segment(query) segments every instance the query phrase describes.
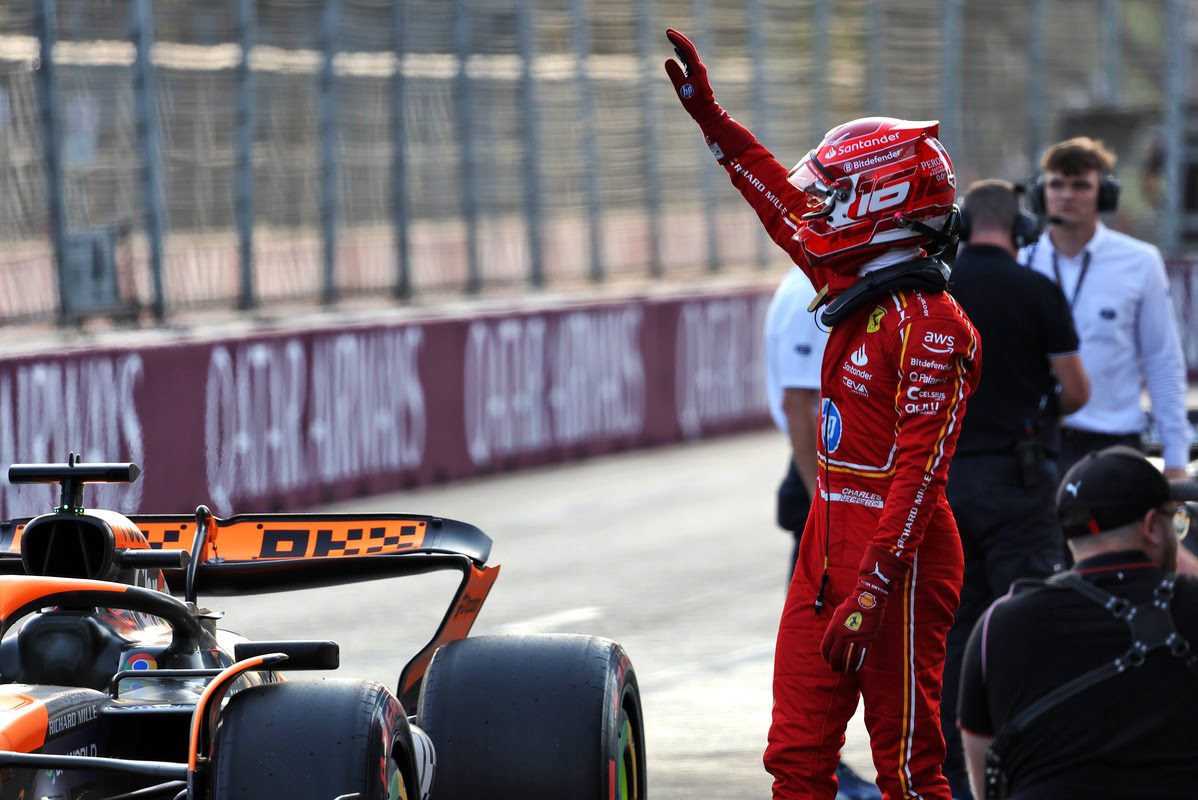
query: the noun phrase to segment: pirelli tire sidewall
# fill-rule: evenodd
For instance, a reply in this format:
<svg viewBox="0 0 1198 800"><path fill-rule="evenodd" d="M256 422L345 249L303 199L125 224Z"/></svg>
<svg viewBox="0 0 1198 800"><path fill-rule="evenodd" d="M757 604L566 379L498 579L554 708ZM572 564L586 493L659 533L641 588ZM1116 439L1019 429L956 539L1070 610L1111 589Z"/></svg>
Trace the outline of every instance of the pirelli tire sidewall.
<svg viewBox="0 0 1198 800"><path fill-rule="evenodd" d="M252 686L233 695L219 717L208 778L210 800L259 800L266 797L321 800L357 793L364 800L391 800L418 797L411 757L411 732L401 704L390 691L377 682L348 679L300 680Z"/></svg>
<svg viewBox="0 0 1198 800"><path fill-rule="evenodd" d="M432 796L436 800L466 800L485 796L491 800L525 800L530 797L566 797L578 800L642 800L646 787L643 713L635 672L621 645L596 636L558 634L554 635L487 636L453 641L437 650L424 680L416 722L433 740L437 761Z"/></svg>

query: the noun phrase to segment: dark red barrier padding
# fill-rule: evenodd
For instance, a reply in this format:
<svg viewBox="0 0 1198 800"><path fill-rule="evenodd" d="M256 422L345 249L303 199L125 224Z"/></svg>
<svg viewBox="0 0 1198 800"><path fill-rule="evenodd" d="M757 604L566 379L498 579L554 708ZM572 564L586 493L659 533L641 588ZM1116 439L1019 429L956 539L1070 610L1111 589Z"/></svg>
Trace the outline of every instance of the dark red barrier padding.
<svg viewBox="0 0 1198 800"><path fill-rule="evenodd" d="M127 348L110 347L0 360L0 463L65 461L69 451L81 452L85 461L134 461L142 467L141 480L129 486L88 487L85 503L130 513L187 512L204 502L217 514L297 509L342 499L769 425L763 383L761 331L770 290L747 289L718 296L630 300L556 309L439 320L320 329ZM58 503L54 488L0 484L0 519L42 513Z"/></svg>

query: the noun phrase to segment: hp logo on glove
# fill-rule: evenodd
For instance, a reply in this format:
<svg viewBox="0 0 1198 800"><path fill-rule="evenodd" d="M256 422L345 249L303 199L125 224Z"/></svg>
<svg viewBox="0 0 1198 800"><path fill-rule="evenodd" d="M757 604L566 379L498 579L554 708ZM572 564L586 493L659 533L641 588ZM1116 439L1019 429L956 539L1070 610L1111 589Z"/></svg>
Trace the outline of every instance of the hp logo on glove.
<svg viewBox="0 0 1198 800"><path fill-rule="evenodd" d="M688 83L682 86L680 90L680 94L683 99L691 99L694 95L694 89L692 85Z"/></svg>

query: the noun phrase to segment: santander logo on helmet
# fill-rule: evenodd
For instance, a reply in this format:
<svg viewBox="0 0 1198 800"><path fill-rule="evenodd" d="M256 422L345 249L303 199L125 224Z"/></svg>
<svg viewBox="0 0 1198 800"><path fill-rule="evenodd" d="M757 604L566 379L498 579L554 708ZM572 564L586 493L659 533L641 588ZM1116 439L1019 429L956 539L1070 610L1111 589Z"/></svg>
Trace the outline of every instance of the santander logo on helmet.
<svg viewBox="0 0 1198 800"><path fill-rule="evenodd" d="M862 138L836 145L828 150L831 157L846 157L865 150L872 151L898 142L902 137L902 133L895 132Z"/></svg>
<svg viewBox="0 0 1198 800"><path fill-rule="evenodd" d="M794 236L809 264L842 269L852 275L860 264L895 247L928 247L934 238L904 222L914 219L938 230L952 210L956 194L956 178L950 158L938 139L937 121L909 121L885 117L868 117L841 124L828 132L817 146L790 173L790 182L809 196L808 209Z"/></svg>

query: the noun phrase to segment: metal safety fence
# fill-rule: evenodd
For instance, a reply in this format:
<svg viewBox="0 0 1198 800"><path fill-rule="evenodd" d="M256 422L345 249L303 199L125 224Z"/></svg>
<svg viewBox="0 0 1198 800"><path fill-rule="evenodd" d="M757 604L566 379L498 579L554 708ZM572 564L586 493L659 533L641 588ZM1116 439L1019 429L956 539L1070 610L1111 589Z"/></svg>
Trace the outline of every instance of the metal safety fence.
<svg viewBox="0 0 1198 800"><path fill-rule="evenodd" d="M0 314L6 324L39 319L73 323L90 316L163 318L191 308L255 309L290 301L337 302L350 297L392 297L396 303L499 288L515 291L634 278L702 280L709 275L777 263L783 256L764 237L673 98L661 64L671 52L662 32L671 25L693 35L710 69L719 100L784 161L797 160L833 123L868 114L939 119L962 189L977 177L1030 178L1041 150L1061 136L1084 133L1104 138L1119 153L1124 202L1112 224L1157 242L1169 256L1183 256L1198 238L1198 171L1191 156L1198 134L1189 106L1195 0L907 0L407 0L31 0L5 0L0 7Z"/></svg>

